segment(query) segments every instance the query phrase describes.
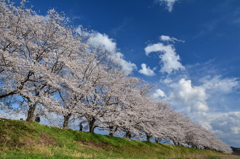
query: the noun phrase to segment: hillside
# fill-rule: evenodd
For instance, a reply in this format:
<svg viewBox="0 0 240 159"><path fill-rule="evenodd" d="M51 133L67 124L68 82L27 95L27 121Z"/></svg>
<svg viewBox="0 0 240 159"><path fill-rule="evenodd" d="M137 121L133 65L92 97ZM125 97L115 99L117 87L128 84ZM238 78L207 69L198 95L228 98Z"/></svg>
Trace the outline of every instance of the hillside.
<svg viewBox="0 0 240 159"><path fill-rule="evenodd" d="M106 135L93 134L85 132L81 132L69 129L61 129L39 124L35 122L31 123L23 121L4 119L0 119L0 158L31 158L38 159L45 158L49 159L56 158L67 158L71 159L76 158L138 158L162 158L160 159L169 158L186 158L190 159L194 158L201 159L237 159L238 156L224 154L222 153L206 150L200 150L169 145L152 143L133 140L128 140L123 138L113 137Z"/></svg>

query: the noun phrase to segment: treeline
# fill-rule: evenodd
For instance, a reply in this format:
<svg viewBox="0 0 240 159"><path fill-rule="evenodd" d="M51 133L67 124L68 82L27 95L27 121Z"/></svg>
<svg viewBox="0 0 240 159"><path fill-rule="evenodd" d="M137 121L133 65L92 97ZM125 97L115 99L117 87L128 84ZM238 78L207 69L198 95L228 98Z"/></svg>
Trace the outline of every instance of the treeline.
<svg viewBox="0 0 240 159"><path fill-rule="evenodd" d="M20 7L15 6L10 2L0 1L0 82L1 92L0 96L1 104L1 110L7 113L10 109L18 113L25 112L27 116L27 121L32 122L37 108L40 115L49 115L49 113L54 113L64 118L63 127L68 128L70 120L70 118L78 120L87 124L90 132L93 133L96 127L109 131L109 135L122 134L129 138L133 137L144 138L149 141L153 137L157 143L168 138L174 145L189 146L196 148L207 149L228 153L232 153L232 149L209 131L194 123L187 117L176 111L168 107L166 103L152 99L150 95L155 86L130 75L124 71L121 61L115 59L114 53L108 51L103 47L92 44L87 40L94 35L83 30L81 32L72 26L68 26L66 18L53 10L49 10L47 16L44 17L39 15L31 9L25 8L23 0ZM5 104L10 100L13 101L12 105Z"/></svg>

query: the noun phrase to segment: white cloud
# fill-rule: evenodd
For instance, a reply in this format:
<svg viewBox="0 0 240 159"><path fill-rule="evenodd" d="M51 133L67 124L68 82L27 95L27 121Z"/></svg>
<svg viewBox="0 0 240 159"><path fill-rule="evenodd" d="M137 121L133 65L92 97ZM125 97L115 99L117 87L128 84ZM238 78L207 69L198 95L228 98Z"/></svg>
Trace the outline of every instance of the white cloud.
<svg viewBox="0 0 240 159"><path fill-rule="evenodd" d="M191 81L192 80L187 80L183 78L184 79L179 80L179 82L177 83L173 83L169 85L172 89L169 96L169 102L174 105L181 105L190 106L191 108L191 112L204 112L209 110L208 105L207 107L206 100L208 99L208 95L206 92L205 88L201 86L192 86Z"/></svg>
<svg viewBox="0 0 240 159"><path fill-rule="evenodd" d="M124 55L122 53L118 52L117 51L117 45L115 41L114 43L114 40L109 38L108 35L99 33L94 33L96 34L91 34L89 40L88 38L88 43L91 45L101 48L101 47L105 50L111 53L109 58L110 58L116 62L116 63L120 64L125 72L129 74L130 73L134 70L137 69L137 66L129 61L124 60ZM80 29L79 31L81 31Z"/></svg>
<svg viewBox="0 0 240 159"><path fill-rule="evenodd" d="M172 45L165 45L161 43L157 43L157 44L150 45L145 48L146 55L147 55L152 52L161 52L164 54L160 54L159 58L161 59L162 67L160 71L161 72L167 72L169 74L174 71L180 70L184 70L186 68L179 62L180 58L179 55L176 54L175 49Z"/></svg>
<svg viewBox="0 0 240 159"><path fill-rule="evenodd" d="M166 4L167 6L168 11L171 12L173 8L174 3L179 0L157 0L158 2Z"/></svg>
<svg viewBox="0 0 240 159"><path fill-rule="evenodd" d="M124 55L122 53L118 52L115 53L113 52L110 58L114 59L113 60L121 65L123 70L127 73L130 74L132 71L137 69L137 66L133 63L129 61L127 61L123 59Z"/></svg>
<svg viewBox="0 0 240 159"><path fill-rule="evenodd" d="M77 27L75 31L77 32L75 33L77 33L81 36L87 38L87 37L91 37L92 35L92 33L91 33L85 29L81 26L81 25Z"/></svg>
<svg viewBox="0 0 240 159"><path fill-rule="evenodd" d="M176 41L181 42L186 42L182 40L178 40L177 38L171 37L165 35L161 35L160 38L161 41L166 41L175 43L174 42Z"/></svg>
<svg viewBox="0 0 240 159"><path fill-rule="evenodd" d="M160 81L161 83L166 84L172 83L172 79L166 78L165 79L161 79Z"/></svg>
<svg viewBox="0 0 240 159"><path fill-rule="evenodd" d="M194 112L205 112L209 110L208 106L209 105L205 104L205 100L204 102L198 101L191 106L191 110L189 111Z"/></svg>
<svg viewBox="0 0 240 159"><path fill-rule="evenodd" d="M157 89L155 93L153 94L153 98L164 97L166 97L165 93L160 89Z"/></svg>
<svg viewBox="0 0 240 159"><path fill-rule="evenodd" d="M89 38L88 42L95 45L100 47L100 46L104 47L107 51L112 52L116 52L116 42L113 42L113 39L111 39L105 34L95 33L97 34L95 34Z"/></svg>
<svg viewBox="0 0 240 159"><path fill-rule="evenodd" d="M231 129L234 135L235 134L240 134L240 127L231 127Z"/></svg>
<svg viewBox="0 0 240 159"><path fill-rule="evenodd" d="M142 65L141 63L142 70L141 68L138 72L145 75L150 76L154 76L155 75L154 70L152 70L148 67L147 66L147 65L143 63Z"/></svg>

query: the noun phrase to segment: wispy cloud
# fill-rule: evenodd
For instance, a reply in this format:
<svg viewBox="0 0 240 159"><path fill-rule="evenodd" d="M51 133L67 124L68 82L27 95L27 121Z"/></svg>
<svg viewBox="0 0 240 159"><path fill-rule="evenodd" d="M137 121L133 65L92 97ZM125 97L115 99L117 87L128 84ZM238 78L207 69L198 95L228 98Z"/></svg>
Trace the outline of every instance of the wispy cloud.
<svg viewBox="0 0 240 159"><path fill-rule="evenodd" d="M156 1L161 3L159 4L163 4L166 5L167 8L169 12L172 12L174 3L179 0L157 0Z"/></svg>
<svg viewBox="0 0 240 159"><path fill-rule="evenodd" d="M66 17L67 22L70 23L71 23L75 20L85 19L84 16L75 16L71 17Z"/></svg>
<svg viewBox="0 0 240 159"><path fill-rule="evenodd" d="M229 78L221 79L221 78L220 74L219 76L215 76L212 78L209 76L204 77L199 80L204 83L203 86L206 89L210 91L215 93L220 92L223 94L227 94L233 92L234 90L235 89L240 87L240 85L238 81L237 82L237 78Z"/></svg>
<svg viewBox="0 0 240 159"><path fill-rule="evenodd" d="M124 31L124 30L129 23L131 23L132 19L130 18L125 18L123 22L121 23L123 24L121 24L115 28L114 27L111 31L112 34L118 34L120 32Z"/></svg>
<svg viewBox="0 0 240 159"><path fill-rule="evenodd" d="M161 35L160 38L161 41L172 42L174 43L176 41L180 42L184 42L186 41L180 40L176 39L178 38L170 37L165 35Z"/></svg>
<svg viewBox="0 0 240 159"><path fill-rule="evenodd" d="M84 19L86 18L82 15L78 16L74 16L73 15L72 20Z"/></svg>

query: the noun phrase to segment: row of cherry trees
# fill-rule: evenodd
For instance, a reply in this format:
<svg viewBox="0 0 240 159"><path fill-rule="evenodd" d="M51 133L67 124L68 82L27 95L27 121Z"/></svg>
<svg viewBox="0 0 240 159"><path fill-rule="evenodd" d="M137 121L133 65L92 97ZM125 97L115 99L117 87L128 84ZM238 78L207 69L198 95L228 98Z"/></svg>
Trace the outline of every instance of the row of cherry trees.
<svg viewBox="0 0 240 159"><path fill-rule="evenodd" d="M155 100L150 97L151 92L154 88L154 86L135 77L130 76L123 70L121 65L116 60L112 59L112 53L106 51L103 47L90 44L88 40L93 34L80 34L76 32L76 28L68 26L65 18L57 13L53 10L48 10L48 15L44 17L31 10L24 7L24 2L23 0L20 7L15 7L10 2L0 1L0 83L1 91L0 95L1 105L1 109L5 108L5 104L4 99L10 99L14 102L7 110L14 110L14 112L25 112L27 116L26 120L32 123L36 109L43 115L47 115L53 113L63 117L63 127L68 128L70 119L79 119L86 122L89 128L89 132L93 133L96 127L109 131L109 135L122 134L129 138L133 137L144 138L149 141L154 137L157 143L165 139L170 140L173 144L220 151L227 153L231 153L231 148L211 133L198 125L192 122L185 116L168 107L166 103Z"/></svg>

